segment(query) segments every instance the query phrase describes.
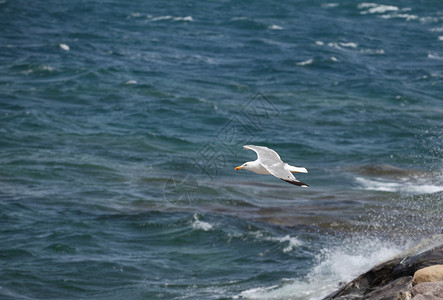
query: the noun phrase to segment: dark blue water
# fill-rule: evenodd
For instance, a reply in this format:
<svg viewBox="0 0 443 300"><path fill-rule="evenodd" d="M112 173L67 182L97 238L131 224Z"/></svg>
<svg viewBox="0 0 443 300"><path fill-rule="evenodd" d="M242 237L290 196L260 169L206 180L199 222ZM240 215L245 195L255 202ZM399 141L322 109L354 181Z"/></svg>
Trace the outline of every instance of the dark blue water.
<svg viewBox="0 0 443 300"><path fill-rule="evenodd" d="M343 282L424 238L442 231L443 202L443 5L436 1L394 1L382 3L305 1L117 1L2 1L0 10L0 299L321 299ZM255 159L255 153L241 149L244 144L265 145L277 151L285 162L308 168L309 174L298 174L297 178L311 185L306 190L271 177L233 169L241 163Z"/></svg>

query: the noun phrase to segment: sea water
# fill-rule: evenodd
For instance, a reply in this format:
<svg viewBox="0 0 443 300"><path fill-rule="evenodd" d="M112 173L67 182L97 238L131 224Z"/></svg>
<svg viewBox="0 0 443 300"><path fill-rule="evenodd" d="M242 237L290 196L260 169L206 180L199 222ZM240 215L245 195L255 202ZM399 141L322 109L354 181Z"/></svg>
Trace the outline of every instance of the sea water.
<svg viewBox="0 0 443 300"><path fill-rule="evenodd" d="M321 299L347 281L393 255L442 230L443 38L443 7L440 2L276 1L20 1L2 0L0 10L0 299ZM243 150L244 144L265 145L277 151L285 162L308 169L309 174L294 174L310 188L295 187L274 177L233 170L238 165L256 158L255 152Z"/></svg>

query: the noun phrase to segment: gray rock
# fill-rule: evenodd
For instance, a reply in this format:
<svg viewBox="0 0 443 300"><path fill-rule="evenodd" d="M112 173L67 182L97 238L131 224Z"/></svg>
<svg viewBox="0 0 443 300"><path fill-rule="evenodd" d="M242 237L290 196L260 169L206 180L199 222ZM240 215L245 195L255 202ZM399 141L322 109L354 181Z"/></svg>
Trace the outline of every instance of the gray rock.
<svg viewBox="0 0 443 300"><path fill-rule="evenodd" d="M421 298L417 296L421 296L434 297L428 299L443 299L443 281L437 281L435 282L425 282L418 284L412 288L411 292L413 296L413 300L416 300Z"/></svg>
<svg viewBox="0 0 443 300"><path fill-rule="evenodd" d="M370 300L390 300L405 299L403 295L407 293L412 284L412 276L402 277L395 280L382 287L371 292L365 295L365 299Z"/></svg>
<svg viewBox="0 0 443 300"><path fill-rule="evenodd" d="M418 270L427 267L439 264L443 264L443 246L439 246L437 247L412 257L405 257L394 269L392 275L396 277L403 276L409 276L413 275Z"/></svg>

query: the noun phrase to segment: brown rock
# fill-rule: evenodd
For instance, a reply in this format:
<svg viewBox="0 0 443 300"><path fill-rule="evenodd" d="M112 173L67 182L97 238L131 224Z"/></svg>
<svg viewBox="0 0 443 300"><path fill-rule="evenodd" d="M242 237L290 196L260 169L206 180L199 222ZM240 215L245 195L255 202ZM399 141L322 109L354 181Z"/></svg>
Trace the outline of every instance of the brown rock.
<svg viewBox="0 0 443 300"><path fill-rule="evenodd" d="M443 265L434 265L428 267L417 270L414 274L413 281L413 285L424 282L428 282L443 281Z"/></svg>
<svg viewBox="0 0 443 300"><path fill-rule="evenodd" d="M426 299L431 299L435 300L439 299L439 300L443 299L443 281L438 281L434 282L426 282L420 283L413 287L411 291L411 292L414 297L412 298L413 300Z"/></svg>

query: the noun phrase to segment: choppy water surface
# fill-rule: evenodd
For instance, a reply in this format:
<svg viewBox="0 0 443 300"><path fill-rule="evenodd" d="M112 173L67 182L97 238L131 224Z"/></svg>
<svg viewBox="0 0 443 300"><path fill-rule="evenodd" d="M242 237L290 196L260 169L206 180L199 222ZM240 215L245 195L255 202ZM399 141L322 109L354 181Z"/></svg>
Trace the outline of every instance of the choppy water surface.
<svg viewBox="0 0 443 300"><path fill-rule="evenodd" d="M0 3L0 297L8 299L321 299L341 283L442 229L443 6L438 2L394 1L384 3L304 1L287 2L263 1L168 1L51 1L5 1ZM233 170L236 166L255 157L255 153L241 149L244 144L265 145L277 151L285 162L306 167L310 172L297 177L311 186L305 190L271 177Z"/></svg>

